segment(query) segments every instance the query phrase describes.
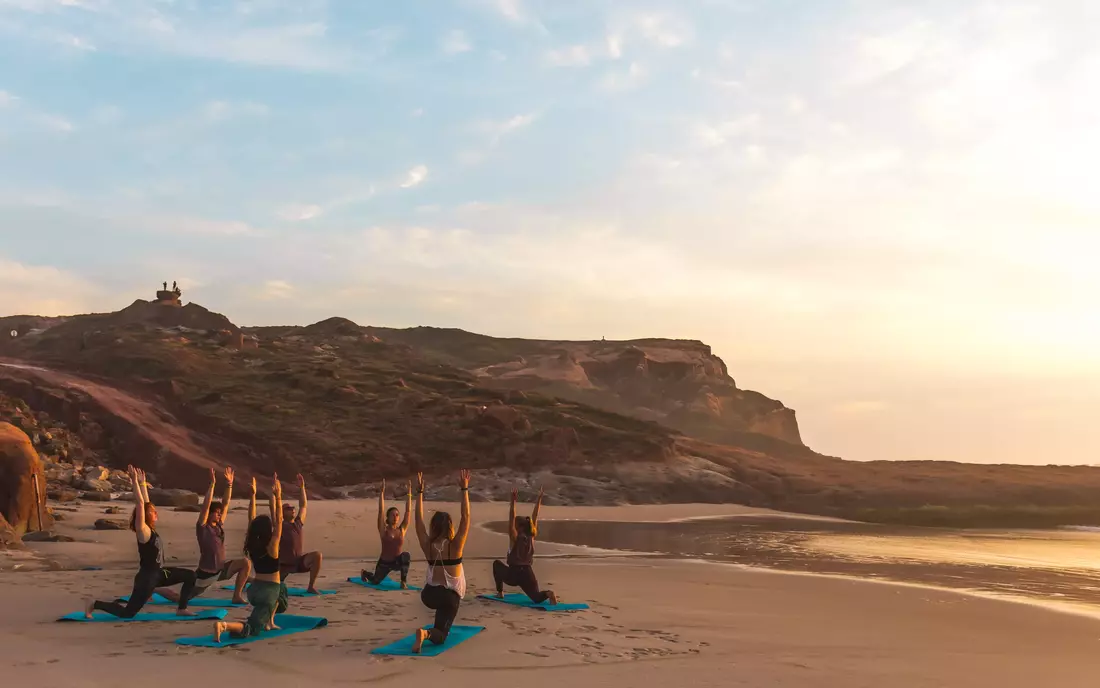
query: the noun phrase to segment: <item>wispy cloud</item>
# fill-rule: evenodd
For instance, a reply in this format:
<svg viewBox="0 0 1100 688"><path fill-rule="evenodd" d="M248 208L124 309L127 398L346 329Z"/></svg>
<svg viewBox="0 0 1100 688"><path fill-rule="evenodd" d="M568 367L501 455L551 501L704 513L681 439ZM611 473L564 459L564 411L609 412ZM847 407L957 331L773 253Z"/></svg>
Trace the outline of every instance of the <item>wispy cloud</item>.
<svg viewBox="0 0 1100 688"><path fill-rule="evenodd" d="M628 68L608 71L601 80L600 85L605 91L618 92L627 91L641 86L647 80L648 72L639 62L631 62Z"/></svg>
<svg viewBox="0 0 1100 688"><path fill-rule="evenodd" d="M291 204L277 209L276 216L281 220L291 222L296 222L310 220L320 216L323 212L322 206L311 204Z"/></svg>
<svg viewBox="0 0 1100 688"><path fill-rule="evenodd" d="M426 180L428 176L428 168L423 165L418 165L411 169L407 174L404 181L400 184L400 188L406 189L416 187Z"/></svg>
<svg viewBox="0 0 1100 688"><path fill-rule="evenodd" d="M484 123L481 128L487 132L490 137L490 144L495 146L505 137L529 126L536 120L537 116L533 113L515 115L507 120Z"/></svg>
<svg viewBox="0 0 1100 688"><path fill-rule="evenodd" d="M637 17L636 22L637 29L642 38L660 47L669 48L679 47L690 41L694 31L691 26L686 20L668 15L660 14L646 14Z"/></svg>
<svg viewBox="0 0 1100 688"><path fill-rule="evenodd" d="M17 103L21 99L8 91L0 90L0 108L3 108L11 106Z"/></svg>
<svg viewBox="0 0 1100 688"><path fill-rule="evenodd" d="M268 115L270 111L265 104L246 101L233 102L233 101L216 100L205 103L201 109L201 117L211 123L220 122L239 117L262 117Z"/></svg>
<svg viewBox="0 0 1100 688"><path fill-rule="evenodd" d="M589 65L592 61L592 55L589 48L583 45L574 45L550 50L545 54L545 60L549 65L557 67L576 67Z"/></svg>
<svg viewBox="0 0 1100 688"><path fill-rule="evenodd" d="M262 300L286 300L294 297L296 293L295 285L283 280L267 280L263 285L256 297Z"/></svg>
<svg viewBox="0 0 1100 688"><path fill-rule="evenodd" d="M442 40L441 47L444 53L452 55L468 52L473 49L472 43L464 31L455 29L448 32Z"/></svg>

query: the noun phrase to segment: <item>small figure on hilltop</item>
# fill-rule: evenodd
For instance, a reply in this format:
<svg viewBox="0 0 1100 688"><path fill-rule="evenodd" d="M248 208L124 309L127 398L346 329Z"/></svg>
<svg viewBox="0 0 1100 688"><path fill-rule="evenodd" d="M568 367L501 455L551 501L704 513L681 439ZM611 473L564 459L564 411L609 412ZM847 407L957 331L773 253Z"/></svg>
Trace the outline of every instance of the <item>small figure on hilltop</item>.
<svg viewBox="0 0 1100 688"><path fill-rule="evenodd" d="M167 291L167 283L166 281L162 283L162 291Z"/></svg>

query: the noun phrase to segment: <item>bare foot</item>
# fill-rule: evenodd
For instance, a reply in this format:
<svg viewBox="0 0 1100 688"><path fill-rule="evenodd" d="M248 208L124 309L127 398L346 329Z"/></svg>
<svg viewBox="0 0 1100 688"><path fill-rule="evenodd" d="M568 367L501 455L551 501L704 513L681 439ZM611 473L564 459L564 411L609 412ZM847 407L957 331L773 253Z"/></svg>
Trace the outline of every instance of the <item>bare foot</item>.
<svg viewBox="0 0 1100 688"><path fill-rule="evenodd" d="M243 597L234 596L232 599L232 604L244 605L248 604L247 600Z"/></svg>
<svg viewBox="0 0 1100 688"><path fill-rule="evenodd" d="M361 574L360 579L365 582L368 580L368 576L366 570L361 570Z"/></svg>
<svg viewBox="0 0 1100 688"><path fill-rule="evenodd" d="M183 617L191 616L195 616L197 614L193 610L187 609L177 609L176 615Z"/></svg>
<svg viewBox="0 0 1100 688"><path fill-rule="evenodd" d="M403 590L408 590L409 588L407 582L403 581L400 584L400 588Z"/></svg>
<svg viewBox="0 0 1100 688"><path fill-rule="evenodd" d="M213 634L215 643L220 643L222 634L226 629L226 623L219 621L215 621L214 626L214 630Z"/></svg>
<svg viewBox="0 0 1100 688"><path fill-rule="evenodd" d="M308 587L306 592L309 594L314 595L320 595L320 593L315 587L311 586L309 587Z"/></svg>
<svg viewBox="0 0 1100 688"><path fill-rule="evenodd" d="M84 614L85 618L90 620L93 619L94 605L94 600L90 599L85 602Z"/></svg>
<svg viewBox="0 0 1100 688"><path fill-rule="evenodd" d="M504 595L503 591L498 591L496 594L496 598L499 599L504 599Z"/></svg>
<svg viewBox="0 0 1100 688"><path fill-rule="evenodd" d="M423 629L417 629L415 636L415 640L411 650L412 653L417 654L421 653L422 646L425 640L428 636L428 631Z"/></svg>
<svg viewBox="0 0 1100 688"><path fill-rule="evenodd" d="M558 603L558 599L556 595L553 591L548 591L548 601L551 606L556 606Z"/></svg>

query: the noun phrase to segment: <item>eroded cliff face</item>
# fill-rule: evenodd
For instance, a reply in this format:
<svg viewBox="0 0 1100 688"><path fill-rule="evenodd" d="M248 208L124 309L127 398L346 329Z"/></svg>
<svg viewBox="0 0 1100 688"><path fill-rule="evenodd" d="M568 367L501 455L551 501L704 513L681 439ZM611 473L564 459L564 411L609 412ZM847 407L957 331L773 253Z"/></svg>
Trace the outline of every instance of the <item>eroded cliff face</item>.
<svg viewBox="0 0 1100 688"><path fill-rule="evenodd" d="M739 389L723 361L704 343L691 340L648 339L617 342L599 341L583 342L499 339L454 330L423 328L400 330L366 328L387 340L401 342L473 372L482 383L504 388L536 391L578 401L619 413L656 421L696 437L717 442L740 442L744 435L760 435L803 446L795 413L778 401L752 391Z"/></svg>

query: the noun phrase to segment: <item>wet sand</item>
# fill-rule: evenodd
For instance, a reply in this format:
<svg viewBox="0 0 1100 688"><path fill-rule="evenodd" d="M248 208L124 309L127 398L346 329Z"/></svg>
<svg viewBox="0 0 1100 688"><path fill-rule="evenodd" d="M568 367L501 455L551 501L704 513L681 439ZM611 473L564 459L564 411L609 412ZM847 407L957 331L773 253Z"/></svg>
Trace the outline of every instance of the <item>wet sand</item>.
<svg viewBox="0 0 1100 688"><path fill-rule="evenodd" d="M0 668L14 686L110 686L153 681L156 685L261 682L267 687L352 684L479 686L639 685L880 687L885 686L1092 686L1100 642L1100 622L1016 604L936 590L613 553L540 542L536 572L567 601L588 601L592 610L565 614L537 612L474 599L475 594L492 591L491 559L503 555L506 537L474 527L466 555L470 588L457 623L486 625L486 632L436 658L383 658L368 654L371 648L396 640L432 618L414 593L377 593L342 582L377 558L374 504L355 500L312 503L306 530L306 549L323 549L327 560L321 583L340 592L330 597L292 600L291 613L327 616L328 628L218 651L174 646L174 638L208 633L209 622L137 624L61 624L52 619L77 609L86 595L107 598L128 593L136 557L132 533L87 530L103 506L83 507L61 526L81 542L44 545L39 549L69 565L100 565L103 571L32 571L0 574ZM668 506L664 507L544 508L543 519L658 521L754 512L734 506ZM161 531L171 563L193 566L197 556L193 527L196 515L162 510ZM476 522L505 519L507 504L473 504ZM227 529L230 552L239 546L244 512L233 511ZM411 582L423 581L422 558L415 552Z"/></svg>

